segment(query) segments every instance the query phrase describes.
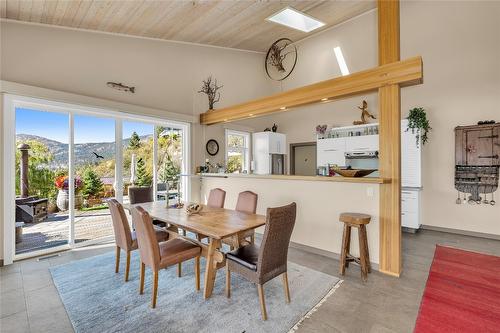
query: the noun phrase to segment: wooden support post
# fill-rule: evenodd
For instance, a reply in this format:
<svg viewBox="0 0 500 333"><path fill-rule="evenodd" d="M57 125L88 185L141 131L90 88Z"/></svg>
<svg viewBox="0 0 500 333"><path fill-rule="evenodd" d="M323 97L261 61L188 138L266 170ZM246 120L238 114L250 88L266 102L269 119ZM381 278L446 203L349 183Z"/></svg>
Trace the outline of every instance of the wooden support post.
<svg viewBox="0 0 500 333"><path fill-rule="evenodd" d="M401 246L401 209L400 205L401 181L401 131L400 88L399 84L390 84L379 88L379 137L380 177L392 179L390 183L380 185L380 255L380 271L390 275L397 276L401 274L402 259ZM400 57L399 0L378 0L378 30L379 66L398 61Z"/></svg>

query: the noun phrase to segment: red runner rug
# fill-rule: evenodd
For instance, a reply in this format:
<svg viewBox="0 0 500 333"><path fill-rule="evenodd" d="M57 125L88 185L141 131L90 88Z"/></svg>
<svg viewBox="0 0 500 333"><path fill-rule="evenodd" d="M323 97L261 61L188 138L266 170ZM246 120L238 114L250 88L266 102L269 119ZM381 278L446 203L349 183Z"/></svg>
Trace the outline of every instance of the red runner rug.
<svg viewBox="0 0 500 333"><path fill-rule="evenodd" d="M476 333L491 332L500 332L500 257L472 252L448 247L436 246L434 257L426 285L415 327L415 333L450 332L472 332Z"/></svg>

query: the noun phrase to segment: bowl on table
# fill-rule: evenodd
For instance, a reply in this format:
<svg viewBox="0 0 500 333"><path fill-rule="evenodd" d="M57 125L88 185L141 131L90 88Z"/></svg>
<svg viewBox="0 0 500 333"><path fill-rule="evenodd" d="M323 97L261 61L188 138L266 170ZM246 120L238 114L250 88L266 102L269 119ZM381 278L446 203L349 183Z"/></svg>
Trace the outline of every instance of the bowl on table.
<svg viewBox="0 0 500 333"><path fill-rule="evenodd" d="M376 169L344 169L338 168L333 170L335 171L335 172L344 177L363 177L368 175L378 170Z"/></svg>

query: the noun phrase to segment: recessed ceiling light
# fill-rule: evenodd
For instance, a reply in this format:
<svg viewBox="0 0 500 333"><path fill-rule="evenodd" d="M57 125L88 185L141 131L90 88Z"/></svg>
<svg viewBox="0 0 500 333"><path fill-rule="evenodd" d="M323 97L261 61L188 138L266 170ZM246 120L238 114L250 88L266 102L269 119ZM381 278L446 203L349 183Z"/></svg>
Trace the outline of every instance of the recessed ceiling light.
<svg viewBox="0 0 500 333"><path fill-rule="evenodd" d="M326 24L316 19L301 12L290 7L287 7L266 19L266 20L280 24L305 32L309 32L321 27Z"/></svg>
<svg viewBox="0 0 500 333"><path fill-rule="evenodd" d="M350 73L346 64L341 48L338 46L334 48L334 52L341 71L343 77L344 76L351 74Z"/></svg>
<svg viewBox="0 0 500 333"><path fill-rule="evenodd" d="M285 110L287 108L285 107L280 107L280 110Z"/></svg>
<svg viewBox="0 0 500 333"><path fill-rule="evenodd" d="M328 98L322 98L321 101L328 101Z"/></svg>

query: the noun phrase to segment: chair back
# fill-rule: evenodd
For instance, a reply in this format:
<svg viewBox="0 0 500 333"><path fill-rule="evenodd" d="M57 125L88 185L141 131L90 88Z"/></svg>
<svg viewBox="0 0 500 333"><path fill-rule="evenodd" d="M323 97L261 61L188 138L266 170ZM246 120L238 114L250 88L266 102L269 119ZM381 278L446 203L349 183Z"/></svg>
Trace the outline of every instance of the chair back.
<svg viewBox="0 0 500 333"><path fill-rule="evenodd" d="M237 202L235 210L238 211L247 213L251 214L255 214L256 212L258 196L256 193L249 191L244 191L240 193L239 193Z"/></svg>
<svg viewBox="0 0 500 333"><path fill-rule="evenodd" d="M125 250L130 250L132 245L132 239L131 232L127 217L124 210L123 205L115 199L109 199L108 204L111 214L115 238L116 245Z"/></svg>
<svg viewBox="0 0 500 333"><path fill-rule="evenodd" d="M159 269L160 253L158 242L156 238L155 233L150 215L140 206L136 206L131 209L132 213L132 218L135 226L138 245L141 261L146 265L155 270Z"/></svg>
<svg viewBox="0 0 500 333"><path fill-rule="evenodd" d="M288 248L296 217L296 203L294 202L286 206L267 209L267 214L265 229L259 253L257 268L257 274L264 282L286 271Z"/></svg>
<svg viewBox="0 0 500 333"><path fill-rule="evenodd" d="M153 188L151 187L128 187L128 192L130 204L135 204L139 203L152 202L153 200Z"/></svg>
<svg viewBox="0 0 500 333"><path fill-rule="evenodd" d="M223 208L224 206L225 199L226 193L225 191L219 188L215 188L210 191L209 196L207 201L207 205L208 207L217 208Z"/></svg>

